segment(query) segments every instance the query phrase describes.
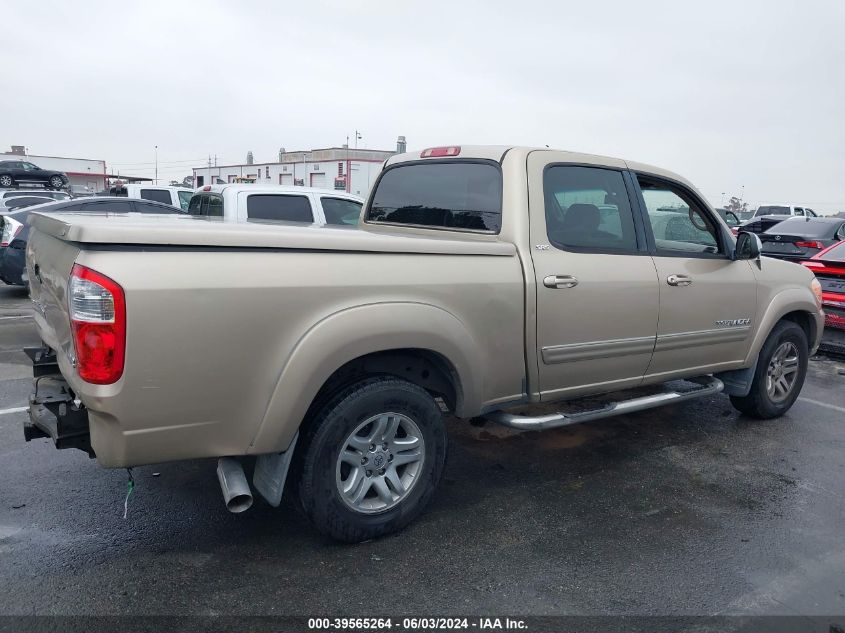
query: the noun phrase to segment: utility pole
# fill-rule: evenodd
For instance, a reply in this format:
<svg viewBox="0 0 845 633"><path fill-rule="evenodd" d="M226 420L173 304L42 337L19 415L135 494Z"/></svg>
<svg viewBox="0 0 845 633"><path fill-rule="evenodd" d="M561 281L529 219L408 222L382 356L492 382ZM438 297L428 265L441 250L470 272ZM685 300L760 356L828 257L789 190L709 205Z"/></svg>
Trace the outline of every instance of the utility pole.
<svg viewBox="0 0 845 633"><path fill-rule="evenodd" d="M158 174L158 166L157 149L157 145L155 145L155 183L157 186Z"/></svg>

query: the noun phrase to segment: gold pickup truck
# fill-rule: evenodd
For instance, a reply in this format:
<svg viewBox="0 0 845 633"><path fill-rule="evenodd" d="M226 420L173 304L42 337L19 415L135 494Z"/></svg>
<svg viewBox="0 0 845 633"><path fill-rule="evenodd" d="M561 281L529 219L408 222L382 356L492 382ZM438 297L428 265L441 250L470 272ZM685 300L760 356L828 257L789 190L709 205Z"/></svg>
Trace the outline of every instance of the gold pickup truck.
<svg viewBox="0 0 845 633"><path fill-rule="evenodd" d="M758 237L742 232L737 239L692 184L675 174L643 164L599 156L523 147L449 146L394 156L385 163L355 228L226 223L184 216L33 216L26 264L42 347L29 350L35 374L26 438L50 436L58 447L82 448L106 467L125 467L174 460L215 457L226 506L237 512L250 507L253 491L278 506L284 489L297 495L307 516L320 531L344 541L361 541L401 529L423 510L440 480L448 447L443 415L485 419L523 430L550 429L725 391L740 412L762 419L783 415L796 400L823 327L819 287L809 269L761 257ZM255 461L251 486L243 469Z"/></svg>

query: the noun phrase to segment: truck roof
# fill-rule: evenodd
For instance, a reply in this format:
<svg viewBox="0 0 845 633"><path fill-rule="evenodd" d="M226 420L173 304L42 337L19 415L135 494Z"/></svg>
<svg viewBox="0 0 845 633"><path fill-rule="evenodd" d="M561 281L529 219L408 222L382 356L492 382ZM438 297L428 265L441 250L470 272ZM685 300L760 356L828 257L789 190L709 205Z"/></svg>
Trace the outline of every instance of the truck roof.
<svg viewBox="0 0 845 633"><path fill-rule="evenodd" d="M525 154L536 152L551 152L562 153L566 162L595 164L618 168L626 168L639 172L665 177L673 180L680 181L694 189L694 185L685 178L678 174L662 168L644 163L606 156L593 154L575 152L545 147L494 145L455 145L443 147L453 147L459 149L459 154L452 156L443 156L439 158L474 159L483 159L501 162L507 153L513 151L519 151ZM426 150L417 150L395 155L386 161L385 167L404 162L432 160L437 160L437 157L422 157L421 154Z"/></svg>

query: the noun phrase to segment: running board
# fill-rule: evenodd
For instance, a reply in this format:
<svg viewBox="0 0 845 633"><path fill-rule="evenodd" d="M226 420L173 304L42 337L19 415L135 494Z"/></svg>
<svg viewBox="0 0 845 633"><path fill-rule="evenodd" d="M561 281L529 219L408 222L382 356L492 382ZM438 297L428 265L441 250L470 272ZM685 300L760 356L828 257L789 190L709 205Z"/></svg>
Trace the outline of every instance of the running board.
<svg viewBox="0 0 845 633"><path fill-rule="evenodd" d="M711 376L686 379L687 381L698 384L699 388L684 392L672 391L610 403L601 408L574 413L558 413L536 416L527 416L500 411L492 412L482 417L486 419L512 428L524 430L542 430L556 428L649 409L672 403L680 402L721 392L724 386L721 380Z"/></svg>

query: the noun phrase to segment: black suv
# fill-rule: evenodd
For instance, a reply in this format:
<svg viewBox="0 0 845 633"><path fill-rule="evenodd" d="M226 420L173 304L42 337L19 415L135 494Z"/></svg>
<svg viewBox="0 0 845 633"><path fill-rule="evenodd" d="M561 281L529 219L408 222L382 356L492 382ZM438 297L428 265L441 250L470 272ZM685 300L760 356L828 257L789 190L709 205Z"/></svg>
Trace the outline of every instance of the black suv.
<svg viewBox="0 0 845 633"><path fill-rule="evenodd" d="M56 171L44 170L30 162L13 160L0 161L0 188L8 188L15 187L21 183L34 183L41 184L46 187L58 190L68 186L69 180L65 173Z"/></svg>

